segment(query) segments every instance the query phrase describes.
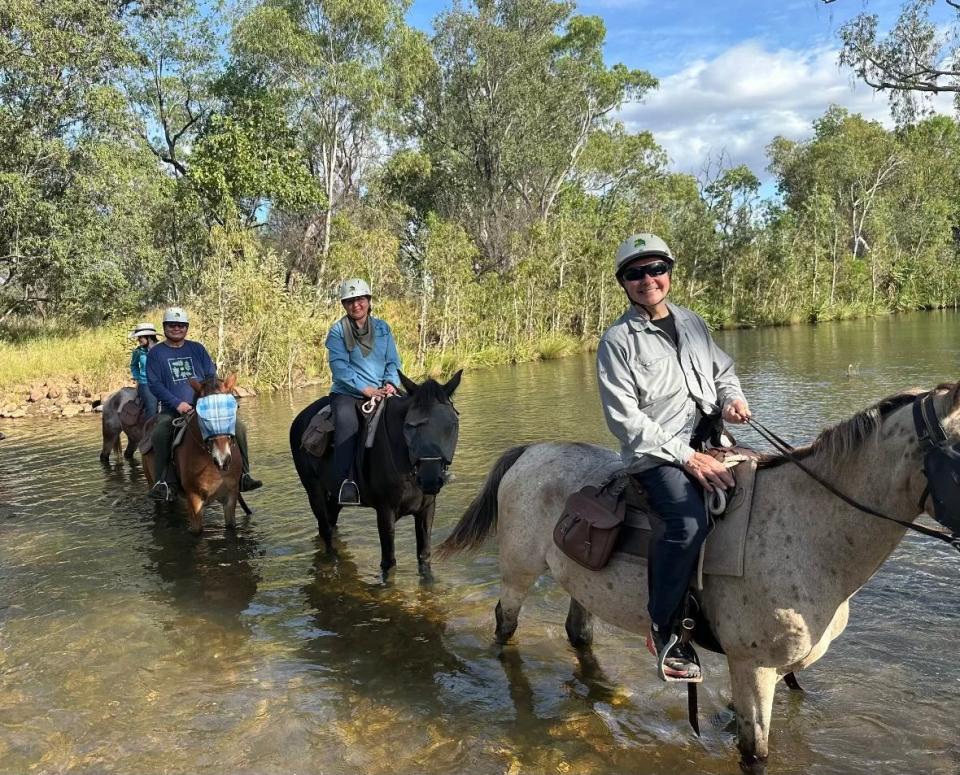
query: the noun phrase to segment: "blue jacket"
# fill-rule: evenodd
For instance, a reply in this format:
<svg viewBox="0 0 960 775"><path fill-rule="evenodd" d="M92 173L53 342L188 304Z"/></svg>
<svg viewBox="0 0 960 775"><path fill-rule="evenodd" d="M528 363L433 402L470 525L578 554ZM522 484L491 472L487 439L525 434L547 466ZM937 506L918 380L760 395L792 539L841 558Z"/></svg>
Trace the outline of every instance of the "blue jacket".
<svg viewBox="0 0 960 775"><path fill-rule="evenodd" d="M143 346L138 346L132 351L130 367L132 378L139 384L147 384L148 381L146 368L146 364L148 352L147 348Z"/></svg>
<svg viewBox="0 0 960 775"><path fill-rule="evenodd" d="M368 356L364 358L360 345L355 346L352 352L347 350L342 329L343 321L338 321L330 330L325 342L333 380L331 392L362 397L362 388L369 386L380 388L389 383L399 387L400 357L390 327L386 322L371 316L369 321L374 327L374 347Z"/></svg>
<svg viewBox="0 0 960 775"><path fill-rule="evenodd" d="M193 377L200 381L216 374L215 366L208 352L199 342L185 341L181 347L174 348L162 342L152 347L147 355L147 372L149 389L163 405L163 411L174 411L181 401L193 405L195 394L188 381Z"/></svg>

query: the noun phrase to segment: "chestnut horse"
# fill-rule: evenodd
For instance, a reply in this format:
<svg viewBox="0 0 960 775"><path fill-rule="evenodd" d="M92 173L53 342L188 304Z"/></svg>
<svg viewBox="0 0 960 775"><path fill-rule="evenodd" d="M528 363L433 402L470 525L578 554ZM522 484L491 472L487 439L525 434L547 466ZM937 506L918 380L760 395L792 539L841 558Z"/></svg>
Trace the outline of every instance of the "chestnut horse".
<svg viewBox="0 0 960 775"><path fill-rule="evenodd" d="M767 757L774 692L778 678L816 662L847 625L850 599L900 543L908 526L924 532L924 526L908 525L925 509L952 532L952 546L960 545L960 384L942 386L924 393L909 391L891 396L821 434L811 445L757 471L742 577L704 576L703 613L727 656L743 764L754 767ZM618 560L617 555L600 571L586 570L560 552L551 536L569 494L621 467L614 451L584 443L542 443L510 449L495 463L481 491L438 551L439 556L477 547L495 530L498 536L502 593L495 612L497 641L505 643L516 630L521 607L531 585L547 570L572 597L565 630L573 645L590 645L593 615L638 635L648 633L646 565Z"/></svg>
<svg viewBox="0 0 960 775"><path fill-rule="evenodd" d="M239 497L239 483L242 473L242 459L234 435L214 435L204 440L195 410L181 418L187 425L182 442L175 450L173 456L179 480L188 509L190 532L196 535L201 533L203 525L203 509L210 502L215 500L222 503L226 527L232 529L236 527L235 512ZM201 383L192 378L190 383L195 392L195 400L210 395L231 393L236 381L236 375L232 374L223 380L211 376ZM149 487L154 483L153 449L142 457Z"/></svg>

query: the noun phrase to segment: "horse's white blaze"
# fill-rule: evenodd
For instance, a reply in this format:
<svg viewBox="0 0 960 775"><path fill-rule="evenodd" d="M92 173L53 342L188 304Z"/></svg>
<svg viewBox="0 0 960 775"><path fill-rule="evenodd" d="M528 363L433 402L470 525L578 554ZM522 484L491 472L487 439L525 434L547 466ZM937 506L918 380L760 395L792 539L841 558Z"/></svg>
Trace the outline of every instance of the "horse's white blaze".
<svg viewBox="0 0 960 775"><path fill-rule="evenodd" d="M220 438L214 441L212 445L211 456L218 467L225 470L229 467L231 460L231 446L228 440Z"/></svg>

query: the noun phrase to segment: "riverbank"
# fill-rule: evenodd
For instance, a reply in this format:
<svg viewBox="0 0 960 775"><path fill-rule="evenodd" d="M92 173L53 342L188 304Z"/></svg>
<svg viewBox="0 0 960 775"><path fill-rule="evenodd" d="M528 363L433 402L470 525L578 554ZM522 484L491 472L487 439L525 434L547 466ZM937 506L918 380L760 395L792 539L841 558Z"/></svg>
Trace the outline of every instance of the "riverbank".
<svg viewBox="0 0 960 775"><path fill-rule="evenodd" d="M140 317L102 326L63 331L51 324L46 332L26 331L15 342L0 342L0 419L13 420L27 417L74 416L93 413L110 394L131 382L128 366L134 344L128 335L138 320L160 320L160 309ZM241 324L222 329L217 321L194 315L190 337L205 344L223 373L237 373L240 394L248 396L264 391L331 383L323 341L330 326L338 319L334 314L312 314L303 314L291 322L264 315L255 325ZM441 378L461 368L468 370L512 363L554 359L594 348L597 342L549 333L520 340L511 345L481 343L476 349L421 341L415 325L416 309L393 302L380 303L376 314L391 322L406 375L418 381L428 377Z"/></svg>

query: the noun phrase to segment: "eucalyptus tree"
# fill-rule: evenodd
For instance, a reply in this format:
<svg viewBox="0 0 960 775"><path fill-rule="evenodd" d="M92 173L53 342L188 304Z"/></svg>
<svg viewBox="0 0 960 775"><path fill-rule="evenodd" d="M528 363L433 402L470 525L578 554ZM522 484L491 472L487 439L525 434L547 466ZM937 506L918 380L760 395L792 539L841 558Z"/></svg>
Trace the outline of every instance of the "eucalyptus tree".
<svg viewBox="0 0 960 775"><path fill-rule="evenodd" d="M303 219L301 245L288 273L288 287L309 270L315 246L319 247L320 266L314 273L320 277L330 251L334 214L359 194L371 159L396 125L397 109L409 100L429 57L424 36L410 28L403 19L410 0L262 0L237 24L232 43L233 58L265 88L282 95L288 122L298 136L307 168L318 181L325 200L317 215Z"/></svg>
<svg viewBox="0 0 960 775"><path fill-rule="evenodd" d="M554 0L476 0L472 7L457 5L437 17L432 44L435 65L411 109L411 127L423 151L431 157L439 212L461 223L482 250L483 269L507 271L512 267L511 243L532 224L547 219L565 182L570 179L593 131L605 125L610 113L626 101L638 100L657 83L650 74L617 64L607 68L601 53L606 31L600 18L573 15L574 3Z"/></svg>
<svg viewBox="0 0 960 775"><path fill-rule="evenodd" d="M842 47L840 62L851 67L860 79L877 91L888 92L894 115L903 123L913 121L930 96L941 93L953 93L955 105L960 109L960 49L957 42L960 31L960 2L951 0L909 0L902 5L897 21L887 33L881 33L880 16L864 11L842 26L840 33ZM822 0L827 5L837 0Z"/></svg>
<svg viewBox="0 0 960 775"><path fill-rule="evenodd" d="M828 206L833 211L829 215L830 233L820 236L828 241L827 249L833 266L830 293L830 302L835 302L845 258L865 260L870 268L871 304L876 302L882 267L883 253L876 250L889 235L880 212L891 188L897 184L904 169L904 156L897 146L894 135L878 124L834 106L815 122L813 139L800 143L778 138L770 145L771 170L775 175L786 205L797 212L811 212L809 204L814 201L819 207ZM848 263L848 275L857 276L856 263ZM819 217L812 222L824 223Z"/></svg>
<svg viewBox="0 0 960 775"><path fill-rule="evenodd" d="M122 96L114 84L120 70L131 62L131 52L122 33L126 16L147 11L144 5L103 0L0 0L0 320L9 315L62 313L98 319L129 308L152 294L150 265L157 254L152 237L152 220L167 195L153 165L128 143Z"/></svg>

